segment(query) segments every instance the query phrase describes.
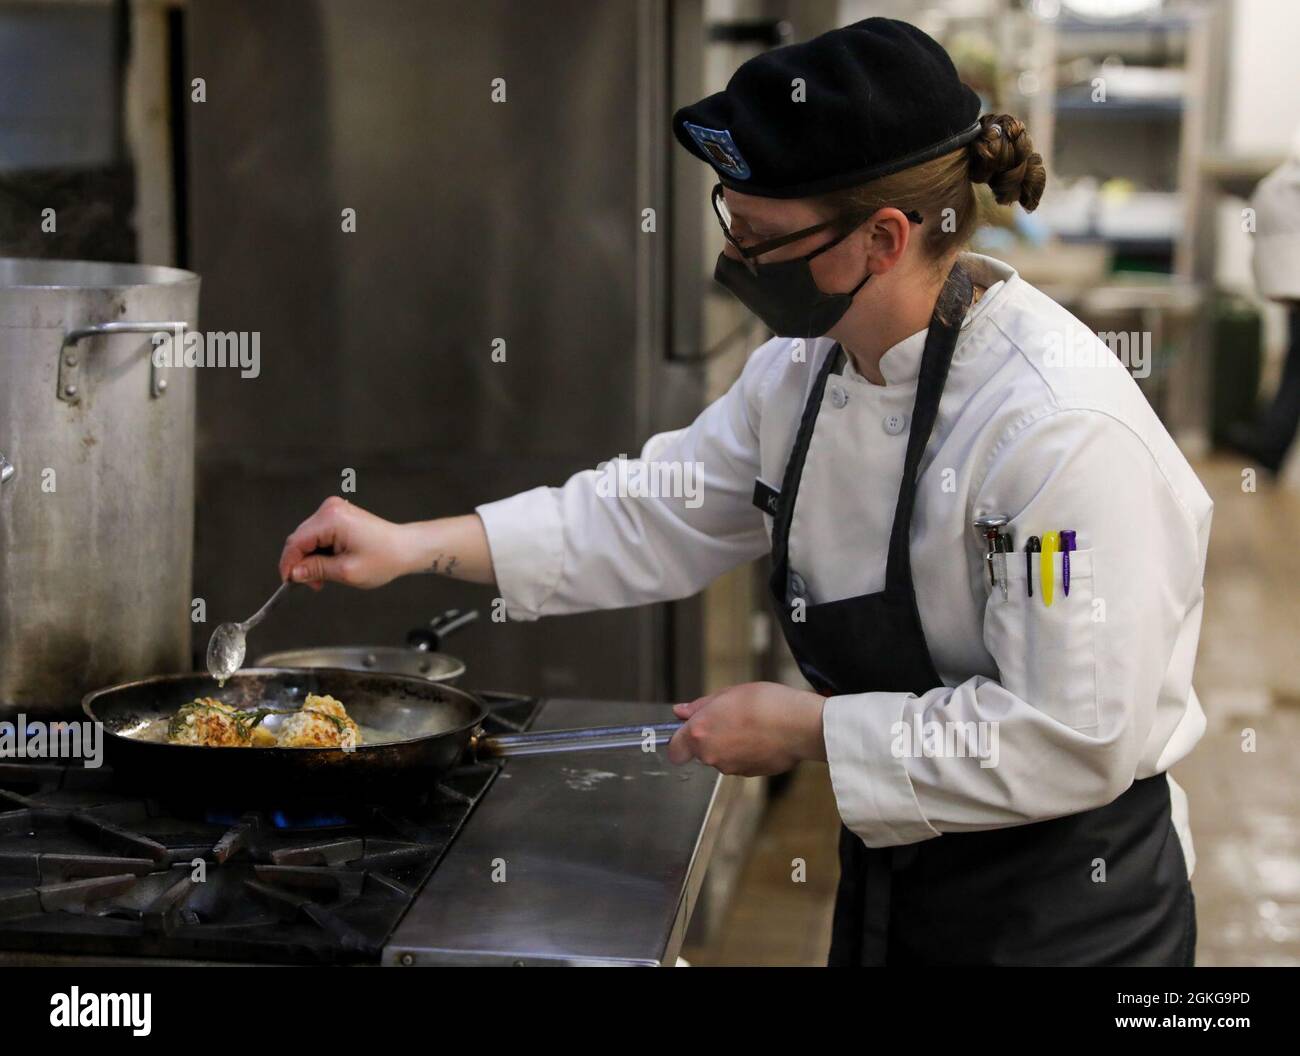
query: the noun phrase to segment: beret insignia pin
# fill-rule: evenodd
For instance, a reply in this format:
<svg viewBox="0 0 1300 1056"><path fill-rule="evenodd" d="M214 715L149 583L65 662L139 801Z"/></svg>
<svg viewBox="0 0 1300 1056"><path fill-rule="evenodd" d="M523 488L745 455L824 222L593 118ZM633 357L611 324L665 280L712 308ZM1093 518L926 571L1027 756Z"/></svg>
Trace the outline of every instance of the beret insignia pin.
<svg viewBox="0 0 1300 1056"><path fill-rule="evenodd" d="M748 179L751 175L751 170L735 143L729 131L711 129L683 121L684 127L703 153L719 171L736 179Z"/></svg>

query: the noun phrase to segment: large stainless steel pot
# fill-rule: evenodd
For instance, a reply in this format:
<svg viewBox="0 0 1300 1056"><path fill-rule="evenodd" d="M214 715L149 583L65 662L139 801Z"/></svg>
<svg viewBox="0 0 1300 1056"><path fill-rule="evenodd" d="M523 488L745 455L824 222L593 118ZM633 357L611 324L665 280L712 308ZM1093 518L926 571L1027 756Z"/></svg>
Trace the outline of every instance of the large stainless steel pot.
<svg viewBox="0 0 1300 1056"><path fill-rule="evenodd" d="M195 369L154 365L152 334L196 326L200 278L189 272L163 267L71 261L0 258L0 714L76 714L81 696L90 688L158 672L190 669L190 620L194 501Z"/></svg>

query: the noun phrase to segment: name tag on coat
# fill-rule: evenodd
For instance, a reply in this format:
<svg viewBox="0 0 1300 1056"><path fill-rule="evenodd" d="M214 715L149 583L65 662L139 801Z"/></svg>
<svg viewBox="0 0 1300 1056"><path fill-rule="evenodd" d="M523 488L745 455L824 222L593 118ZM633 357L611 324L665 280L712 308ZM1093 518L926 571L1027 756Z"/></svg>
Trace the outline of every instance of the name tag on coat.
<svg viewBox="0 0 1300 1056"><path fill-rule="evenodd" d="M775 517L778 511L780 492L760 479L756 479L752 499L753 505L768 515Z"/></svg>

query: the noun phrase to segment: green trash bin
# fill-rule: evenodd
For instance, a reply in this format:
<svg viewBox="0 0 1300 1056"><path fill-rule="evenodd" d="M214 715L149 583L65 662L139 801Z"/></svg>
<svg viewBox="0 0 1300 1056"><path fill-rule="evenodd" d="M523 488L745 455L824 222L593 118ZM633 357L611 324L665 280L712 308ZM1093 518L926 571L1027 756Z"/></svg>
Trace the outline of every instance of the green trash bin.
<svg viewBox="0 0 1300 1056"><path fill-rule="evenodd" d="M1211 406L1211 427L1213 443L1218 447L1226 446L1226 430L1233 424L1254 421L1257 416L1263 345L1262 317L1258 308L1248 300L1234 295L1220 294L1215 297L1213 307L1213 360Z"/></svg>

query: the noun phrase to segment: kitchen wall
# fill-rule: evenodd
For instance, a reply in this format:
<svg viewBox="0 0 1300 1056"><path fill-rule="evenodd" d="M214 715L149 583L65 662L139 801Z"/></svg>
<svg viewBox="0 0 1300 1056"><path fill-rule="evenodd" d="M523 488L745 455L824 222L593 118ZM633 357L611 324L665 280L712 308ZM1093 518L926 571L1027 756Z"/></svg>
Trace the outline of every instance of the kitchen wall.
<svg viewBox="0 0 1300 1056"><path fill-rule="evenodd" d="M548 483L623 452L636 453L650 432L688 425L704 399L699 365L670 348L664 295L672 201L666 186L670 145L666 4L613 5L577 0L531 5L492 0L472 5L394 0L381 6L196 0L188 6L186 78L204 77L208 99L188 108L189 264L204 277L203 327L260 332L263 364L258 380L207 371L200 388L198 529L195 586L214 620L251 611L275 585L275 559L285 535L355 471L354 501L390 519L409 520L468 512L475 504ZM698 686L698 602L529 623L480 623L447 644L469 660L473 685L566 694L656 698ZM373 593L336 589L294 596L260 634L255 650L333 643L400 644L406 631L447 606L491 608L493 590L415 576ZM656 207L663 230L652 237L640 228L645 207ZM355 209L356 232L341 229L344 209ZM505 83L506 102L491 98L494 78Z"/></svg>

